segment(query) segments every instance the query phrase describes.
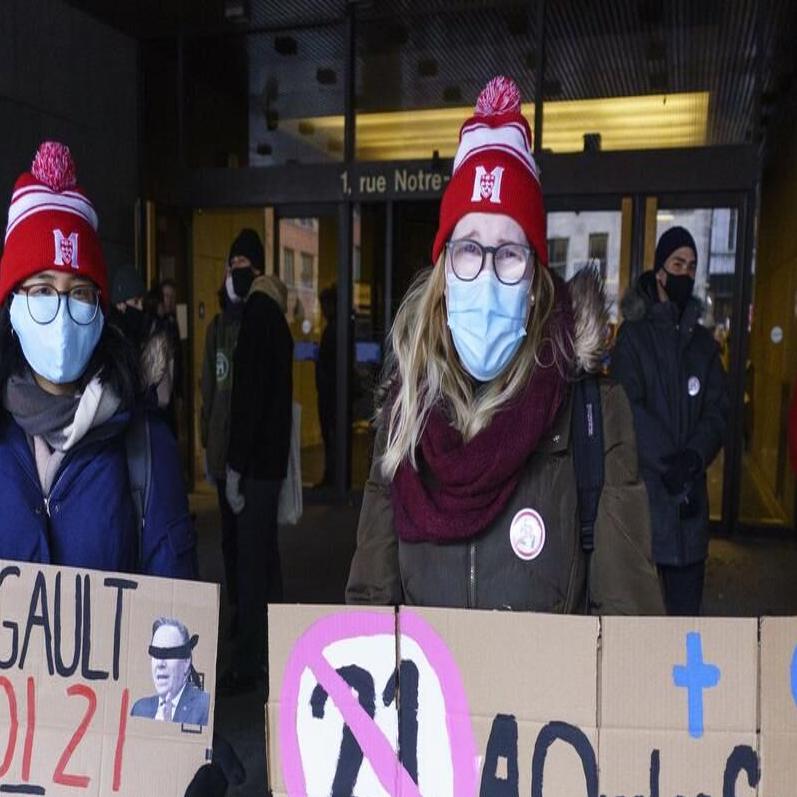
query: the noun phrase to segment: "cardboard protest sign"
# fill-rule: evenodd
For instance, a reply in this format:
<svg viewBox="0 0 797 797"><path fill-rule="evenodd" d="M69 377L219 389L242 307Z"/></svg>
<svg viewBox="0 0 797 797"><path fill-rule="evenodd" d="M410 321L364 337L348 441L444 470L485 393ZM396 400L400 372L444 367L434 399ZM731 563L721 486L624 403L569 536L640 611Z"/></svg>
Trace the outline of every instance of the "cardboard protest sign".
<svg viewBox="0 0 797 797"><path fill-rule="evenodd" d="M797 618L769 618L761 619L761 630L760 669L761 681L767 688L762 690L760 705L760 723L761 781L759 794L769 797L794 793L797 780L797 765L795 761L795 746L797 742Z"/></svg>
<svg viewBox="0 0 797 797"><path fill-rule="evenodd" d="M782 797L793 792L797 776L797 619L600 618L418 608L386 609L270 606L270 700L267 710L269 770L274 797L325 797L343 795L363 797L624 797Z"/></svg>
<svg viewBox="0 0 797 797"><path fill-rule="evenodd" d="M0 793L137 797L147 794L181 797L211 748L218 621L218 589L216 585L40 565L0 561Z"/></svg>
<svg viewBox="0 0 797 797"><path fill-rule="evenodd" d="M648 794L673 795L725 795L724 780L735 765L734 750L756 750L758 690L758 623L757 619L709 618L694 619L658 618L649 619L612 617L602 619L600 713L600 789L607 795Z"/></svg>

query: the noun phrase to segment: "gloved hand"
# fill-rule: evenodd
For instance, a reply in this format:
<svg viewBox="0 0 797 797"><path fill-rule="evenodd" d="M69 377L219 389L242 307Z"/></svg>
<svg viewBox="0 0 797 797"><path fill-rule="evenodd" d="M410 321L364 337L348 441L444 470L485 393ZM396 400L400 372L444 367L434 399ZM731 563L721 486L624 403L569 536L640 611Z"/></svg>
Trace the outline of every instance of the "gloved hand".
<svg viewBox="0 0 797 797"><path fill-rule="evenodd" d="M696 451L687 449L681 452L663 458L662 462L667 468L662 476L662 480L669 494L673 496L683 495L690 489L692 484L700 474L703 469L702 459Z"/></svg>
<svg viewBox="0 0 797 797"><path fill-rule="evenodd" d="M231 746L225 739L214 733L213 740L213 753L212 762L201 767L196 773L185 793L185 797L224 797L227 792L228 786L237 786L243 784L246 778L246 773L242 763Z"/></svg>
<svg viewBox="0 0 797 797"><path fill-rule="evenodd" d="M214 762L203 766L198 770L185 792L185 797L224 797L227 792L228 783L222 768Z"/></svg>
<svg viewBox="0 0 797 797"><path fill-rule="evenodd" d="M228 502L233 512L237 515L241 513L245 506L245 500L241 490L241 474L227 466L226 473L226 477L225 494Z"/></svg>

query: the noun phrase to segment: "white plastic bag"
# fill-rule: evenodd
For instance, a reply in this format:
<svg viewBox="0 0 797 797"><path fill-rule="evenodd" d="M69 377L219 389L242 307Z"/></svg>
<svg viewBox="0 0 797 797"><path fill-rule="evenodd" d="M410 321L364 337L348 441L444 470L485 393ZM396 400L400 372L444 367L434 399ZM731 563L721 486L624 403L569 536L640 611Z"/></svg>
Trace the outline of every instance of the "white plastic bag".
<svg viewBox="0 0 797 797"><path fill-rule="evenodd" d="M279 497L278 510L278 524L296 525L302 517L303 507L302 479L300 454L301 442L301 404L293 400L292 407L292 419L291 440L287 475L282 485Z"/></svg>

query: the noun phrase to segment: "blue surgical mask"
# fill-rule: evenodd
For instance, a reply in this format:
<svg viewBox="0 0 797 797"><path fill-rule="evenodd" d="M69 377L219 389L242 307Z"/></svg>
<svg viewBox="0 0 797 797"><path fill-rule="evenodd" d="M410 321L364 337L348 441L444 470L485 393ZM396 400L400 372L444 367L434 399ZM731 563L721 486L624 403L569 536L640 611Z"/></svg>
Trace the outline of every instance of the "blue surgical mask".
<svg viewBox="0 0 797 797"><path fill-rule="evenodd" d="M101 336L104 324L103 313L98 311L92 321L84 325L76 323L68 313L66 297L62 297L56 317L49 324L40 324L35 321L28 308L28 303L44 303L53 301L53 297L38 297L13 294L10 310L10 322L19 340L24 356L33 371L53 384L63 384L76 381L84 372ZM41 316L47 315L44 309Z"/></svg>
<svg viewBox="0 0 797 797"><path fill-rule="evenodd" d="M530 282L525 279L514 285L502 284L492 271L483 271L474 281L461 281L453 274L447 274L448 295L447 300L448 323L456 350L465 369L478 381L487 382L499 375L511 361L526 334L526 324L528 319Z"/></svg>

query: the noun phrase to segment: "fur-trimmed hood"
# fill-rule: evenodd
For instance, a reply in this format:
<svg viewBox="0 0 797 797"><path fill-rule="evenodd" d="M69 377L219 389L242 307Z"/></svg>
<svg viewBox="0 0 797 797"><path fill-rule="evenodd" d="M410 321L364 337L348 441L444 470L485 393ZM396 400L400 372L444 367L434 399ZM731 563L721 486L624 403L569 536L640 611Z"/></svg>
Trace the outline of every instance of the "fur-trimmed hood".
<svg viewBox="0 0 797 797"><path fill-rule="evenodd" d="M165 331L158 331L151 335L146 342L140 355L140 366L142 387L144 391L152 387L156 387L160 384L167 374L173 355L171 344L168 335Z"/></svg>
<svg viewBox="0 0 797 797"><path fill-rule="evenodd" d="M286 286L277 276L269 274L257 276L252 284L247 298L258 292L266 295L273 299L278 305L284 315L287 311L287 307L288 291Z"/></svg>
<svg viewBox="0 0 797 797"><path fill-rule="evenodd" d="M574 333L573 346L577 369L592 373L599 371L606 354L608 345L608 329L609 317L603 280L598 269L593 267L585 267L578 272L566 283L571 300L574 322Z"/></svg>

